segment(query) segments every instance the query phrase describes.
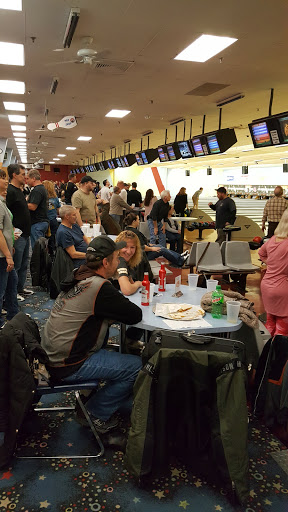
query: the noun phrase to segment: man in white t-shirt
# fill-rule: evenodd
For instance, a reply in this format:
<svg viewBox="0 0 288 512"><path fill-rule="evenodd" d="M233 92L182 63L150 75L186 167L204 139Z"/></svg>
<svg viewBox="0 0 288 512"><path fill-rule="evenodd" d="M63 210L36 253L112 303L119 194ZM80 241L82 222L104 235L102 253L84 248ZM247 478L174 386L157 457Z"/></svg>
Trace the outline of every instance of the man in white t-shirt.
<svg viewBox="0 0 288 512"><path fill-rule="evenodd" d="M104 185L101 189L99 193L99 197L105 202L110 202L110 200L112 193L109 188L110 187L110 183L107 179L103 181L103 185Z"/></svg>
<svg viewBox="0 0 288 512"><path fill-rule="evenodd" d="M126 203L127 201L127 190L125 188L125 183L122 181L118 181L117 186L118 187L120 188L120 194L119 194Z"/></svg>

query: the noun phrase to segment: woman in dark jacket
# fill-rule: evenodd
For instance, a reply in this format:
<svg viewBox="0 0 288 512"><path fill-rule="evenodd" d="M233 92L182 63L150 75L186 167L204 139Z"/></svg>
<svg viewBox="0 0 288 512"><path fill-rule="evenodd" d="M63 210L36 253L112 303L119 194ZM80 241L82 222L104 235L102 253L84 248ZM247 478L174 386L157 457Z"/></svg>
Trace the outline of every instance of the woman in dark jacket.
<svg viewBox="0 0 288 512"><path fill-rule="evenodd" d="M187 198L186 189L185 187L181 187L179 191L174 200L174 204L175 212L181 216L184 216L184 212L187 207Z"/></svg>

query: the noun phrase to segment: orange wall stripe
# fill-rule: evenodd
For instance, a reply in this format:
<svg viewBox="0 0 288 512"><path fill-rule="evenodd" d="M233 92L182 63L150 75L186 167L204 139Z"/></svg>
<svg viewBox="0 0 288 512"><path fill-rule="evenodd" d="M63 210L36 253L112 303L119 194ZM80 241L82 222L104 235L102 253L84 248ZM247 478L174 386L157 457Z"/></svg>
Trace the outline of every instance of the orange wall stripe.
<svg viewBox="0 0 288 512"><path fill-rule="evenodd" d="M157 167L151 167L152 172L158 189L159 194L165 189L163 184Z"/></svg>

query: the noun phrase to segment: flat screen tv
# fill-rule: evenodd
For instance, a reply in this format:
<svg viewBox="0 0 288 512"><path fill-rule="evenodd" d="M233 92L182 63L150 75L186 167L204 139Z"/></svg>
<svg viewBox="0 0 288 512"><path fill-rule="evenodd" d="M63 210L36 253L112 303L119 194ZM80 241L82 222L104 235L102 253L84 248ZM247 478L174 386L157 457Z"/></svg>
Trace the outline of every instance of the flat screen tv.
<svg viewBox="0 0 288 512"><path fill-rule="evenodd" d="M278 121L280 129L282 136L282 140L281 142L286 144L287 142L288 144L288 114L280 117L278 117Z"/></svg>
<svg viewBox="0 0 288 512"><path fill-rule="evenodd" d="M236 134L234 129L227 128L225 129L218 130L214 132L206 133L205 135L207 142L209 154L217 154L225 152L237 142Z"/></svg>
<svg viewBox="0 0 288 512"><path fill-rule="evenodd" d="M172 143L168 144L167 145L167 150L170 162L171 161L175 161L182 157L181 156L178 146L177 142Z"/></svg>
<svg viewBox="0 0 288 512"><path fill-rule="evenodd" d="M114 169L118 166L115 166L115 164L113 160L114 159L109 159L111 160L107 160L108 168L110 169Z"/></svg>
<svg viewBox="0 0 288 512"><path fill-rule="evenodd" d="M285 119L286 117L288 121L288 113L284 113L253 121L253 122L248 125L253 143L255 148L259 148L278 145L285 142L286 138L288 140L287 136L285 134L285 127L287 122Z"/></svg>
<svg viewBox="0 0 288 512"><path fill-rule="evenodd" d="M107 170L109 168L108 165L107 161L103 161L98 163L99 169L100 170Z"/></svg>
<svg viewBox="0 0 288 512"><path fill-rule="evenodd" d="M122 161L124 161L125 165L125 167L127 167L131 166L136 163L136 158L134 154L127 154L122 157Z"/></svg>
<svg viewBox="0 0 288 512"><path fill-rule="evenodd" d="M122 167L121 157L120 159L120 157L116 157L114 160L114 161L116 164L117 165L115 166Z"/></svg>
<svg viewBox="0 0 288 512"><path fill-rule="evenodd" d="M192 138L192 144L195 156L197 157L204 156L208 155L207 140L205 136L198 136Z"/></svg>
<svg viewBox="0 0 288 512"><path fill-rule="evenodd" d="M266 120L261 122L252 124L251 126L253 143L256 148L260 147L271 146L272 142Z"/></svg>
<svg viewBox="0 0 288 512"><path fill-rule="evenodd" d="M169 161L169 157L166 144L162 146L159 146L157 149L160 162L165 162Z"/></svg>
<svg viewBox="0 0 288 512"><path fill-rule="evenodd" d="M136 161L138 165L148 165L158 158L158 153L157 149L146 149L146 150L136 153L135 152Z"/></svg>
<svg viewBox="0 0 288 512"><path fill-rule="evenodd" d="M186 140L188 141L183 141L177 142L178 146L182 159L185 159L190 158L194 156L192 146L191 148L190 141Z"/></svg>

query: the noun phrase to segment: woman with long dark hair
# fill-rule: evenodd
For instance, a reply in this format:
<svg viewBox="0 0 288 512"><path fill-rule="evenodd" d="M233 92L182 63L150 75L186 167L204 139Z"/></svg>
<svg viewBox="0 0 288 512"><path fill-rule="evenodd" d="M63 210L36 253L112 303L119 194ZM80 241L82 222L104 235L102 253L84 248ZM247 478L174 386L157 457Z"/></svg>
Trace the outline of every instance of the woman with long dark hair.
<svg viewBox="0 0 288 512"><path fill-rule="evenodd" d="M157 198L158 197L154 196L154 193L152 189L148 189L145 196L144 203L145 210L144 215L144 221L147 221L147 217L151 211L153 206L157 199Z"/></svg>
<svg viewBox="0 0 288 512"><path fill-rule="evenodd" d="M181 216L183 217L184 216L184 212L187 207L187 198L186 189L185 187L181 187L179 191L174 200L174 204L175 212Z"/></svg>

